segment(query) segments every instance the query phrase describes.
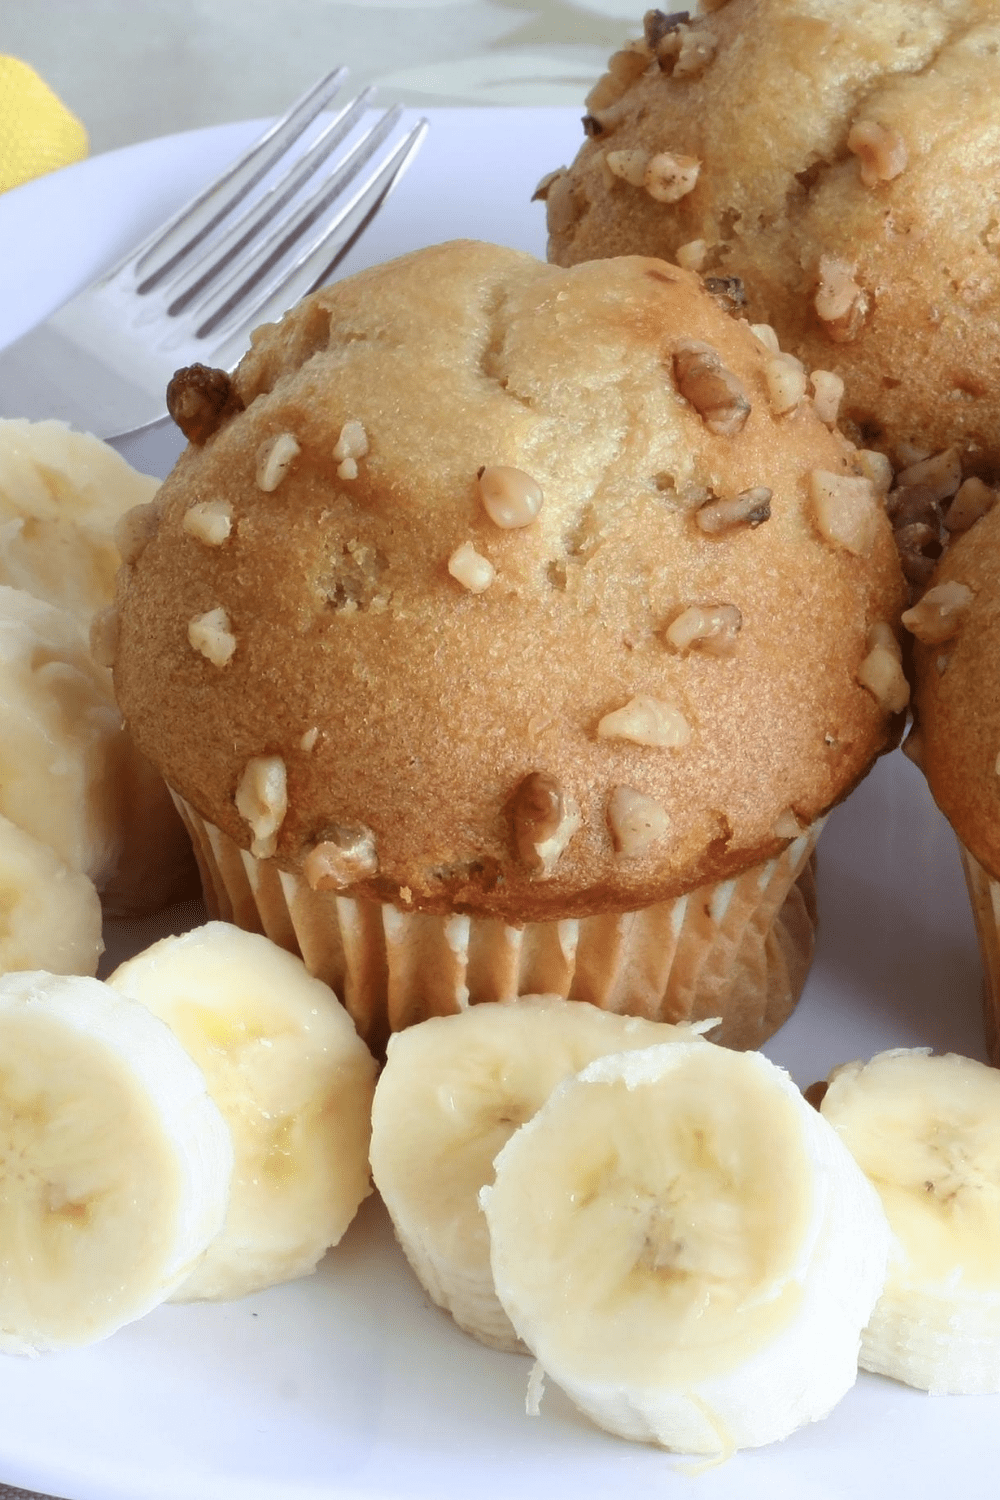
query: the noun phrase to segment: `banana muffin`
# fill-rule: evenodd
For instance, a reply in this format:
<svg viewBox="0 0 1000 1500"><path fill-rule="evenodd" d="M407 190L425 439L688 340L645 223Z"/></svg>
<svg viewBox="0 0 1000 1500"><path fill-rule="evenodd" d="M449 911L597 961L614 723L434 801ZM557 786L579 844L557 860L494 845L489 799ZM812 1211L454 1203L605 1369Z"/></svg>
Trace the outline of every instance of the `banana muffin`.
<svg viewBox="0 0 1000 1500"><path fill-rule="evenodd" d="M262 328L232 378L196 366L175 376L171 403L191 438L119 577L116 689L135 740L172 787L197 843L211 911L294 947L341 995L367 1039L472 1002L546 991L668 1020L722 1016L721 1039L755 1047L788 1015L805 977L813 939L812 849L822 818L897 738L907 696L894 629L904 593L874 465L820 417L795 364L718 303L696 275L652 259L626 258L561 269L494 245L461 241L428 248L314 293L279 323Z"/></svg>
<svg viewBox="0 0 1000 1500"><path fill-rule="evenodd" d="M1000 370L992 346L1000 308L1000 215L991 183L1000 154L996 75L1000 43L1000 2L993 0L731 0L703 15L647 11L643 39L615 55L587 99L586 138L574 163L546 180L550 259L567 266L593 257L637 253L662 256L716 277L741 279L750 319L774 325L783 348L847 385L842 415L854 440L887 453L898 467L954 447L964 472L992 477L999 462Z"/></svg>

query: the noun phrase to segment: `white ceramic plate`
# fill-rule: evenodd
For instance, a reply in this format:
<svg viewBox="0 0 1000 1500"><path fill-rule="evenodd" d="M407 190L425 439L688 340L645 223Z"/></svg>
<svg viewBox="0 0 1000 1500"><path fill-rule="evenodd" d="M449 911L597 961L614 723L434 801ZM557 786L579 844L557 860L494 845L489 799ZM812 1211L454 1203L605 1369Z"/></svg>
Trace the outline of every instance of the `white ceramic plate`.
<svg viewBox="0 0 1000 1500"><path fill-rule="evenodd" d="M523 1414L528 1361L482 1349L429 1304L411 1278L378 1204L370 1200L347 1236L314 1277L228 1306L165 1307L93 1349L30 1361L0 1359L0 1480L78 1500L508 1500L674 1495L702 1500L843 1500L897 1493L911 1500L936 1500L944 1492L969 1500L996 1494L994 1450L1000 1398L932 1398L867 1374L830 1417L772 1448L744 1454L696 1478L672 1455L614 1440L590 1427L551 1386L535 1420ZM798 1012L766 1050L805 1085L841 1061L892 1046L924 1045L982 1056L979 962L953 841L909 761L890 756L832 818L820 846L821 935L816 963ZM0 345L16 336L124 251L243 147L255 129L241 124L154 141L89 161L0 198ZM352 268L437 240L464 234L544 252L543 209L528 202L538 176L571 157L581 137L577 111L541 110L433 111L430 139L387 208L353 255ZM198 918L190 907L113 933L116 955Z"/></svg>

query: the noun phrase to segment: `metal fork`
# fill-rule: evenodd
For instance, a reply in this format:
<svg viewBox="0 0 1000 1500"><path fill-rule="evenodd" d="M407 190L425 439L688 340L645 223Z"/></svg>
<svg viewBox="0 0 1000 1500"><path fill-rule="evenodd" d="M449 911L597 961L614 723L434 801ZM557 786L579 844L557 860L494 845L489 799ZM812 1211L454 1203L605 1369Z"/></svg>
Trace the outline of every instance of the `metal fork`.
<svg viewBox="0 0 1000 1500"><path fill-rule="evenodd" d="M424 118L394 142L402 111L395 105L374 121L364 118L373 92L368 88L339 110L304 150L285 160L344 82L347 70L340 68L324 76L221 175L115 267L0 354L0 415L60 418L105 438L131 433L164 416L166 383L177 368L200 361L231 369L246 348L251 328L284 312L303 295L326 282L384 202L422 142L428 126ZM323 169L318 185L306 193L306 185Z"/></svg>

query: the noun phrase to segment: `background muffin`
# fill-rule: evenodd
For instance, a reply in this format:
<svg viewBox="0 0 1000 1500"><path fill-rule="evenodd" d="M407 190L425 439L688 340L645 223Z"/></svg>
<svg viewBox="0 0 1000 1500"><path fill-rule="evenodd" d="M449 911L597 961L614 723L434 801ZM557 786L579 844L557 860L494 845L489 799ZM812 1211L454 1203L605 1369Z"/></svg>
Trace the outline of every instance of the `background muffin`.
<svg viewBox="0 0 1000 1500"><path fill-rule="evenodd" d="M902 618L914 636L915 728L906 745L924 770L934 798L957 834L976 922L986 977L985 1014L988 1043L993 1063L1000 1063L1000 794L1000 672L997 665L1000 648L1000 509L995 507L963 535L953 540L921 601Z"/></svg>
<svg viewBox="0 0 1000 1500"><path fill-rule="evenodd" d="M818 418L804 387L791 407L775 397L776 353L718 305L695 275L639 257L563 270L494 246L463 242L423 250L315 294L277 325L260 330L231 387L218 386L219 426L185 454L162 489L158 527L121 576L116 685L127 723L188 810L216 909L293 945L340 990L366 1033L473 1000L544 990L654 1014L731 1014L729 1038L755 1046L794 1003L812 945L808 897L797 896L787 944L771 927L807 863L816 822L890 743L905 697L893 632L902 586L888 522L857 452ZM780 1002L769 1008L768 986L778 970ZM186 405L195 411L201 388L193 375ZM750 956L739 948L760 912Z"/></svg>
<svg viewBox="0 0 1000 1500"><path fill-rule="evenodd" d="M733 0L688 22L655 10L646 13L644 42L611 57L610 70L588 95L587 138L572 166L546 183L551 259L565 266L597 256L638 253L658 255L744 282L750 318L774 324L784 348L845 380L847 428L860 444L888 452L898 466L955 445L966 474L996 472L1000 382L991 342L1000 307L1000 224L994 195L983 189L1000 157L1000 112L996 104L996 66L1000 43L1000 4L986 0Z"/></svg>

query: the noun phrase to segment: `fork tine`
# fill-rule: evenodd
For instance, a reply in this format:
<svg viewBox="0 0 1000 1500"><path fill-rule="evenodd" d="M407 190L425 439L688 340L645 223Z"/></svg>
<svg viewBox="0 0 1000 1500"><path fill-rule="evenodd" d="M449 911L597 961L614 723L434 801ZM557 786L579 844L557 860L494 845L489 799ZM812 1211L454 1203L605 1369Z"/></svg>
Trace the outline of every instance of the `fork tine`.
<svg viewBox="0 0 1000 1500"><path fill-rule="evenodd" d="M221 241L217 236L191 264L183 267L175 280L194 277L167 307L168 316L176 316L185 310L261 232L294 197L335 149L346 139L363 113L374 90L370 86L348 104L320 134L287 176L277 183L224 232Z"/></svg>
<svg viewBox="0 0 1000 1500"><path fill-rule="evenodd" d="M292 264L282 268L251 303L244 301L288 247L283 245L280 254L270 256L266 266L259 267L195 330L194 337L201 339L214 333L222 342L254 324L263 310L280 293L286 306L290 288L303 272L309 272L337 233L362 205L366 205L364 215L319 272L297 290L296 296L314 290L325 282L370 222L398 182L416 153L429 128L428 120L421 119L377 168L342 206L315 241L304 248Z"/></svg>
<svg viewBox="0 0 1000 1500"><path fill-rule="evenodd" d="M217 286L213 294L215 305L208 322L210 331L214 330L236 304L243 301L252 291L316 223L373 157L389 136L401 117L403 107L397 104L388 109L352 146L333 171L291 216L274 227L261 243L255 256L233 268L228 278Z"/></svg>
<svg viewBox="0 0 1000 1500"><path fill-rule="evenodd" d="M287 150L304 132L342 85L349 70L339 66L318 80L235 161L217 179L188 202L109 275L114 275L131 264L139 274L151 257L190 221L195 221L200 210L210 208L235 181L237 186L203 224L161 265L144 278L135 290L140 294L148 293L191 253L246 197Z"/></svg>

